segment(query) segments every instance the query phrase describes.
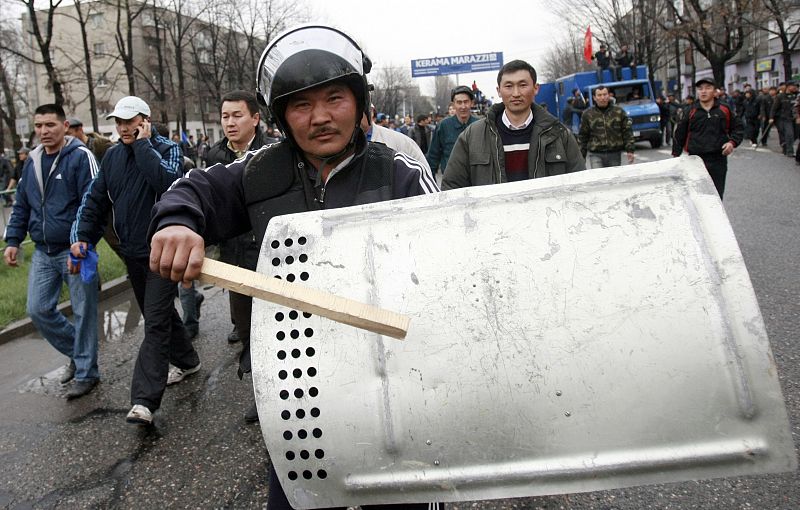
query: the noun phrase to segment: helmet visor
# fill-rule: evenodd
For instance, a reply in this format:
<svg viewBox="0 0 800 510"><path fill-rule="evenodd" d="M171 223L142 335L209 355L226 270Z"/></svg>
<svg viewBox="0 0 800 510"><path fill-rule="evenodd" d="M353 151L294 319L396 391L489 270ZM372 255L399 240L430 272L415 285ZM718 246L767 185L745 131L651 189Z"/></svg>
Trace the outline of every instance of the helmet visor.
<svg viewBox="0 0 800 510"><path fill-rule="evenodd" d="M363 76L364 66L363 55L357 44L346 35L330 27L316 26L302 26L290 30L280 35L265 49L260 62L258 80L258 89L269 106L274 101L273 92L273 85L277 71L284 62L295 54L308 50L324 50L339 56L352 66L354 72Z"/></svg>

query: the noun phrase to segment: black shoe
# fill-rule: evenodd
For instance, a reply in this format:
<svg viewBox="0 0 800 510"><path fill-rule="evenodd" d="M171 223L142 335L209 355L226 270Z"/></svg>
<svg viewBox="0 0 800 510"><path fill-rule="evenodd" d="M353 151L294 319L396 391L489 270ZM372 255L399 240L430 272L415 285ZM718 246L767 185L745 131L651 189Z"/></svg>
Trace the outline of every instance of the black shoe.
<svg viewBox="0 0 800 510"><path fill-rule="evenodd" d="M259 418L256 404L254 403L248 410L245 414L244 417L246 423L254 423L259 422Z"/></svg>
<svg viewBox="0 0 800 510"><path fill-rule="evenodd" d="M237 329L235 327L232 332L228 335L227 340L229 344L240 342L242 338L241 337Z"/></svg>
<svg viewBox="0 0 800 510"><path fill-rule="evenodd" d="M196 316L198 320L200 319L201 315L201 306L203 303L205 299L204 295L200 293L197 293L196 298L195 307L196 305Z"/></svg>
<svg viewBox="0 0 800 510"><path fill-rule="evenodd" d="M75 381L70 390L67 392L66 397L69 400L79 398L91 392L98 383L99 382L96 378L91 380Z"/></svg>
<svg viewBox="0 0 800 510"><path fill-rule="evenodd" d="M65 368L59 381L63 385L69 383L74 377L76 370L75 362L72 359L69 364Z"/></svg>

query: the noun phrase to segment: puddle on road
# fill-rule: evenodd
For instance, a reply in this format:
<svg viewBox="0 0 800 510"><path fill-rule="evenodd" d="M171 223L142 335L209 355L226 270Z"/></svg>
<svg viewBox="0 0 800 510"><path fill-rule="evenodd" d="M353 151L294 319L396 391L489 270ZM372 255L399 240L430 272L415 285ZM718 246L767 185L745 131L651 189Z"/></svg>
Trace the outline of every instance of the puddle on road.
<svg viewBox="0 0 800 510"><path fill-rule="evenodd" d="M53 348L36 332L11 341L0 346L0 395L11 393L30 393L49 396L62 397L68 388L59 383L68 359ZM118 342L124 337L126 342L132 340L128 337L144 322L132 290L130 289L99 303L98 332L101 357L107 345ZM182 309L179 301L176 297L175 305L182 315ZM139 343L142 338L136 338L131 341ZM6 400L0 396L0 406ZM213 286L206 286L201 290L208 290Z"/></svg>
<svg viewBox="0 0 800 510"><path fill-rule="evenodd" d="M98 318L99 334L99 341L115 341L125 334L130 333L139 325L142 317L139 309L134 297L132 289L127 291L100 303L99 309L100 317Z"/></svg>
<svg viewBox="0 0 800 510"><path fill-rule="evenodd" d="M36 332L19 338L0 346L0 392L12 390L21 393L31 393L50 396L62 396L67 389L59 381L64 370L67 359L51 347L39 334ZM101 353L104 344L118 341L125 335L133 332L142 320L132 289L99 303L98 332Z"/></svg>

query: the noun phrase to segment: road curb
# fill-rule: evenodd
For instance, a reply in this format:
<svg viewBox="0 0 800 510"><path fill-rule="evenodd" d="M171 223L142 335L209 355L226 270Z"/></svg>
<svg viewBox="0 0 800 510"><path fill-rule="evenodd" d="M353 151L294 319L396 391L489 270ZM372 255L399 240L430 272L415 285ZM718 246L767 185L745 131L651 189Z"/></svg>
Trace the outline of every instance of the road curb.
<svg viewBox="0 0 800 510"><path fill-rule="evenodd" d="M26 317L10 324L0 332L0 345L25 335L35 332L36 328L29 317ZM103 284L99 294L99 300L102 301L120 294L131 288L127 275L123 276ZM71 302L68 300L58 305L58 310L68 317L72 314Z"/></svg>

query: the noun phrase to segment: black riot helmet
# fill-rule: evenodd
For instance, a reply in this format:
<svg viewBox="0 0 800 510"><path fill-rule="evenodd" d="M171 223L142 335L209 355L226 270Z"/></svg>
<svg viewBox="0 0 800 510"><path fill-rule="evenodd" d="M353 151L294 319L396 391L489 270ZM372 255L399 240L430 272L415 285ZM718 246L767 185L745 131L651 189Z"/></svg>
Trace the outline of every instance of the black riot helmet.
<svg viewBox="0 0 800 510"><path fill-rule="evenodd" d="M303 25L288 30L277 36L262 53L257 72L257 96L262 105L267 107L270 115L288 137L292 137L284 116L288 98L294 93L339 80L344 81L354 94L357 102L357 115L354 121L356 127L369 107L369 96L366 75L371 70L371 62L354 40L339 30L320 25Z"/></svg>

